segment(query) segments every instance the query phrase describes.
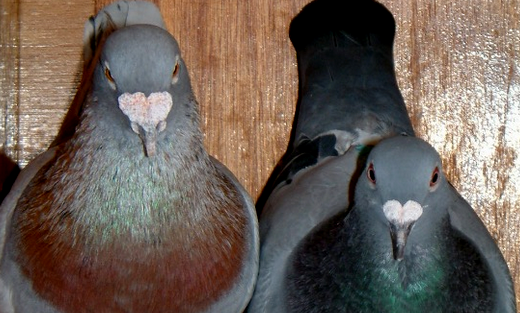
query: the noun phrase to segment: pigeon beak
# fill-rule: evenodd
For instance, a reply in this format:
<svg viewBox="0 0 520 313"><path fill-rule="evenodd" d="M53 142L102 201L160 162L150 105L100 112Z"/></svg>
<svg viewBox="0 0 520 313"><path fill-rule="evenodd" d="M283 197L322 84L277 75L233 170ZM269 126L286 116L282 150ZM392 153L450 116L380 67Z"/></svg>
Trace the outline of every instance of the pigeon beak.
<svg viewBox="0 0 520 313"><path fill-rule="evenodd" d="M413 223L404 226L400 225L390 224L390 232L392 244L393 256L395 260L400 261L404 258L404 252L408 236L413 225Z"/></svg>
<svg viewBox="0 0 520 313"><path fill-rule="evenodd" d="M383 206L383 211L390 225L390 233L394 260L401 261L404 257L404 252L409 234L414 224L422 214L423 210L422 206L417 202L410 200L403 205L397 200L388 200Z"/></svg>
<svg viewBox="0 0 520 313"><path fill-rule="evenodd" d="M133 94L125 93L118 97L119 107L122 111L129 119L131 123L131 127L134 132L140 136L143 142L146 156L153 157L156 153L157 136L167 127L166 119L172 107L172 98L169 92L161 92L151 93L147 98L141 91Z"/></svg>
<svg viewBox="0 0 520 313"><path fill-rule="evenodd" d="M151 157L155 156L156 152L157 135L163 131L166 127L166 121L160 121L157 127L144 127L133 122L131 123L132 129L136 134L138 134L143 142L144 147L146 156Z"/></svg>

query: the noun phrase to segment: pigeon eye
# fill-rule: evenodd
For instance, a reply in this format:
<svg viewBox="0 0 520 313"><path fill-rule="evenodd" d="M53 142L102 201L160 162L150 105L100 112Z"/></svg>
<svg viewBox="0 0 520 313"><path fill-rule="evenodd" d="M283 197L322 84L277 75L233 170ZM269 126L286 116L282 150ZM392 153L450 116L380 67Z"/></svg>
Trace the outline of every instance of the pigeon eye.
<svg viewBox="0 0 520 313"><path fill-rule="evenodd" d="M173 70L172 75L172 84L176 83L178 80L178 74L180 70L179 66L179 62L177 61Z"/></svg>
<svg viewBox="0 0 520 313"><path fill-rule="evenodd" d="M109 69L108 68L107 66L105 69L105 75L110 82L114 82L114 80Z"/></svg>
<svg viewBox="0 0 520 313"><path fill-rule="evenodd" d="M111 73L107 63L105 63L104 69L104 73L108 81L110 86L115 90L115 81Z"/></svg>
<svg viewBox="0 0 520 313"><path fill-rule="evenodd" d="M370 182L375 185L376 183L376 179L375 172L374 168L373 163L370 163L370 164L367 170L367 177Z"/></svg>
<svg viewBox="0 0 520 313"><path fill-rule="evenodd" d="M431 187L429 188L434 188L437 184L439 180L439 170L436 166L432 173L429 185Z"/></svg>

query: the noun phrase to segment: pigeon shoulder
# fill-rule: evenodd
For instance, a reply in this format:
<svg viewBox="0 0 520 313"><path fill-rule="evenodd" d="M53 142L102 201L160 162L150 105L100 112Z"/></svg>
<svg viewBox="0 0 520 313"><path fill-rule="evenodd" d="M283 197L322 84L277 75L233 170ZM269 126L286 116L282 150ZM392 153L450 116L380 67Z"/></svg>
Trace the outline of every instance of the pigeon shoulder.
<svg viewBox="0 0 520 313"><path fill-rule="evenodd" d="M451 225L457 231L481 254L490 272L493 279L493 289L496 290L495 294L496 312L516 312L516 304L514 286L506 262L495 241L483 223L468 202L458 193L454 187L450 184L451 195L453 204L448 209Z"/></svg>
<svg viewBox="0 0 520 313"><path fill-rule="evenodd" d="M14 312L13 296L14 292L12 288L5 280L6 275L13 275L9 269L13 266L9 266L10 260L6 251L6 242L7 230L10 224L11 218L16 207L19 199L35 176L40 175L40 170L50 162L55 159L61 146L56 146L49 149L32 160L21 172L17 178L10 192L0 206L0 313L7 313Z"/></svg>
<svg viewBox="0 0 520 313"><path fill-rule="evenodd" d="M283 312L284 300L283 281L286 275L287 264L291 254L299 243L320 224L344 210L348 208L350 201L348 192L338 194L337 190L349 190L353 173L356 169L360 151L353 145L347 152L339 156L324 158L317 163L300 170L293 176L279 183L273 190L262 211L260 218L260 236L262 244L260 254L260 264L259 275L253 300L248 308L249 312Z"/></svg>
<svg viewBox="0 0 520 313"><path fill-rule="evenodd" d="M252 296L257 276L259 264L259 242L258 223L255 206L249 194L231 171L223 164L212 156L209 157L215 167L219 176L229 183L229 187L234 188L240 204L242 204L243 212L246 216L247 225L244 239L253 244L248 246L247 256L244 260L246 266L242 267L242 271L239 276L237 281L234 286L223 298L208 309L207 312L241 312L244 310Z"/></svg>
<svg viewBox="0 0 520 313"><path fill-rule="evenodd" d="M0 261L3 254L3 249L5 241L6 231L13 212L17 204L18 200L34 177L35 177L42 168L56 157L61 146L56 146L49 149L32 160L20 173L15 182L10 192L0 206Z"/></svg>

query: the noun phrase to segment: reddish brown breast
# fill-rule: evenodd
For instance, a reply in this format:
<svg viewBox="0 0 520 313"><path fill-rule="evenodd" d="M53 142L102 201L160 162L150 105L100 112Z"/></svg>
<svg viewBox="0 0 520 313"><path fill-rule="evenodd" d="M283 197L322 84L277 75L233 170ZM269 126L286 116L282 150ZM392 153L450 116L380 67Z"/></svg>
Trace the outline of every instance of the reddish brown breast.
<svg viewBox="0 0 520 313"><path fill-rule="evenodd" d="M180 222L174 227L161 231L161 234L146 242L132 242L125 235L101 247L88 245L82 234L88 234L89 228L77 226L69 213L52 211L49 193L36 197L25 196L22 210L16 214L13 226L19 249L18 260L25 275L32 281L36 292L65 312L194 312L203 310L216 301L233 286L239 276L247 250L245 239L247 220L237 195L232 195L233 202L225 207L217 206L206 210L204 226L195 225L190 228L190 222ZM230 195L230 181L221 191ZM181 240L188 237L193 239L188 245Z"/></svg>

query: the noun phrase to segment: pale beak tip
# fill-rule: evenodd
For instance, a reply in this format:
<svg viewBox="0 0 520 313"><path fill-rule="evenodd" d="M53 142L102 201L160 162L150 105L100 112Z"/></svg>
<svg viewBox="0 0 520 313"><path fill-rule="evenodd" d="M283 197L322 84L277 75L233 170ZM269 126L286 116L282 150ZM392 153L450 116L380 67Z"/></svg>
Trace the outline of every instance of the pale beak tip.
<svg viewBox="0 0 520 313"><path fill-rule="evenodd" d="M156 144L155 140L151 142L147 141L145 144L146 156L149 157L154 157L156 154Z"/></svg>

